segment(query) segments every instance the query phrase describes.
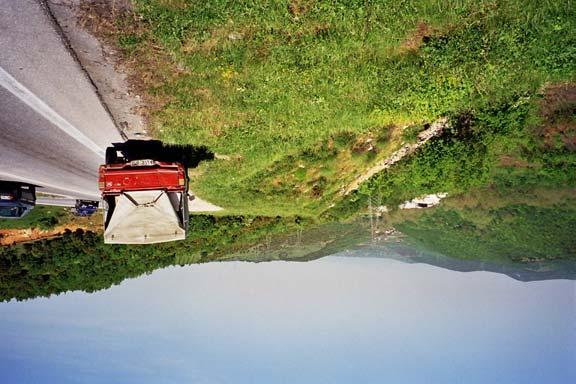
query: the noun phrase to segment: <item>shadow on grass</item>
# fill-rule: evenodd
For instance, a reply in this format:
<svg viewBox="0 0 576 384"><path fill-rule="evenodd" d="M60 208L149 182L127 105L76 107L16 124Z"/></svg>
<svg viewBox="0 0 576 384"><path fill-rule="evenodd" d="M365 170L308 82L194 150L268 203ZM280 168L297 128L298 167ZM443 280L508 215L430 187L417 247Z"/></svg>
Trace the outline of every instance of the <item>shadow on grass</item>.
<svg viewBox="0 0 576 384"><path fill-rule="evenodd" d="M150 159L167 162L177 162L181 163L187 168L196 168L201 161L214 159L214 153L204 146L166 144L158 140L129 140L122 143L114 143L113 146L108 148L106 152L106 163L113 163L121 156L127 161Z"/></svg>

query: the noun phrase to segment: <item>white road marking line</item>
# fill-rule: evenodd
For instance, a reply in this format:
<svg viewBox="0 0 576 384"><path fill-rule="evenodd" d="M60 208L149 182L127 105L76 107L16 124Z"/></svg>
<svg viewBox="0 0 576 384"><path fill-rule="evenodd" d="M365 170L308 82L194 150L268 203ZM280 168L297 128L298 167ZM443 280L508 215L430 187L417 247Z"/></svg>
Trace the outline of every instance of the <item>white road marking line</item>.
<svg viewBox="0 0 576 384"><path fill-rule="evenodd" d="M104 150L101 148L89 138L75 127L63 117L55 111L2 68L0 66L0 85L57 127L82 144L103 158L104 156Z"/></svg>
<svg viewBox="0 0 576 384"><path fill-rule="evenodd" d="M83 191L71 189L68 187L64 187L35 180L30 179L16 175L11 174L3 172L0 172L0 179L6 177L12 180L31 184L36 185L40 187L52 188L77 194L85 196L98 197L99 199L99 195L97 191Z"/></svg>

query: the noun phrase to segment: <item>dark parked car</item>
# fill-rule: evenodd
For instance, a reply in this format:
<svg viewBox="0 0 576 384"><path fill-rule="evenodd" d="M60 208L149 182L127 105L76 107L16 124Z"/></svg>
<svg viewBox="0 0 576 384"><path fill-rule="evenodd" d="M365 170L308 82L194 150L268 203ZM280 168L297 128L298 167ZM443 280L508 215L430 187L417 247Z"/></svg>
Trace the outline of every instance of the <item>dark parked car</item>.
<svg viewBox="0 0 576 384"><path fill-rule="evenodd" d="M98 209L99 205L99 201L85 200L76 200L74 213L78 216L90 216L95 213Z"/></svg>
<svg viewBox="0 0 576 384"><path fill-rule="evenodd" d="M0 181L0 218L13 219L21 218L28 214L35 206L36 200L36 187L33 185L23 183L8 181Z"/></svg>

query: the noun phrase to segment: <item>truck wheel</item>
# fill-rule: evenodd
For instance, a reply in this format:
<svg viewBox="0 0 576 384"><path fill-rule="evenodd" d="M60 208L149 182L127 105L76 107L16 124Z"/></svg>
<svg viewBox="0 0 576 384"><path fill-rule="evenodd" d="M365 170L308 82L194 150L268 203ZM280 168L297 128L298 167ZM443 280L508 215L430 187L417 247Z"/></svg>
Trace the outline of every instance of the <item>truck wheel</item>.
<svg viewBox="0 0 576 384"><path fill-rule="evenodd" d="M118 160L116 149L115 147L108 147L106 150L105 157L105 161L106 165L116 163Z"/></svg>

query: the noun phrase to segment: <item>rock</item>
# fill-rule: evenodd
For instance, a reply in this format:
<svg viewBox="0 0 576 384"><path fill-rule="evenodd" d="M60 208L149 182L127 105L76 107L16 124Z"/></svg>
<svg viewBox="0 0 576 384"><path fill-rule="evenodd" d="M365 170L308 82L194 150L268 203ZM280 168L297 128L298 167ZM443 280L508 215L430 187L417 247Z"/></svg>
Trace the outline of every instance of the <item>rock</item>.
<svg viewBox="0 0 576 384"><path fill-rule="evenodd" d="M445 198L449 194L445 193L437 193L416 198L412 200L404 202L404 203L399 205L399 209L416 209L427 208L435 206L440 203L441 199Z"/></svg>

